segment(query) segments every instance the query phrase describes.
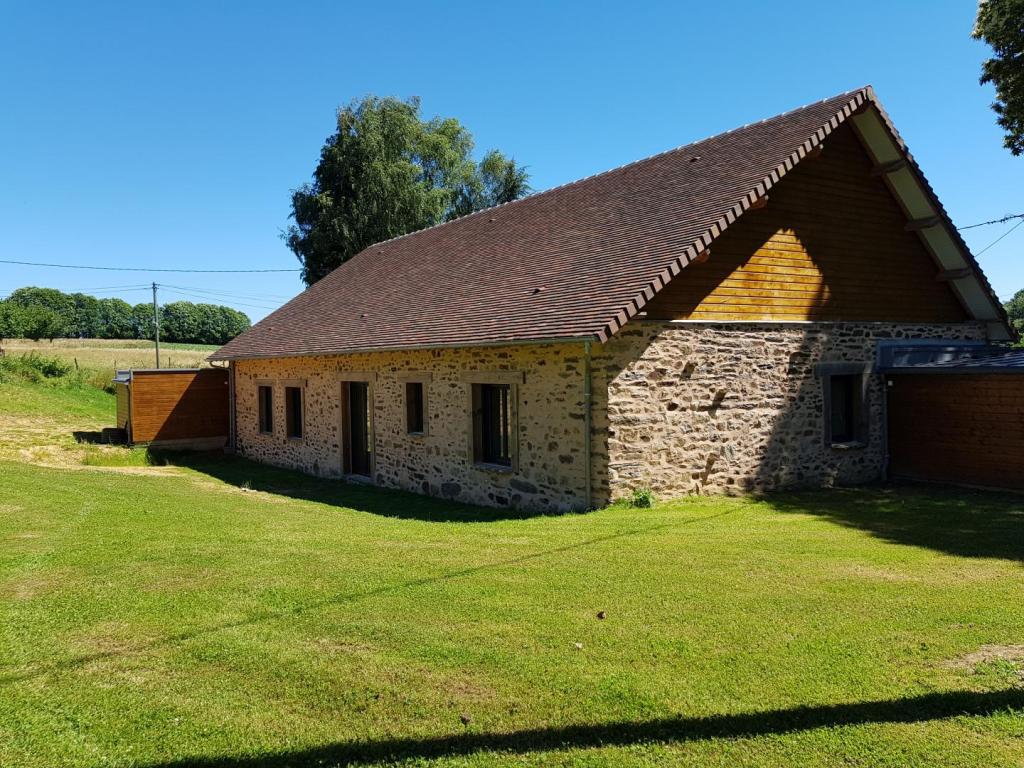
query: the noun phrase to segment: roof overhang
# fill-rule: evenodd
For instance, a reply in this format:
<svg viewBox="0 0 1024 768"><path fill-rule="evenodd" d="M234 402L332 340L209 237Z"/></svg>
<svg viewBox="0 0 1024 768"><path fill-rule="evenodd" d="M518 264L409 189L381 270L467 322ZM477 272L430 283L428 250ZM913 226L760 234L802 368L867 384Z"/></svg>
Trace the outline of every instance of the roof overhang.
<svg viewBox="0 0 1024 768"><path fill-rule="evenodd" d="M320 350L299 354L220 355L216 353L205 358L211 362L222 361L255 360L286 358L306 358L382 352L426 351L430 350L539 345L570 343L602 342L604 340L596 336L572 336L537 338L530 338L444 344L432 344L368 347L339 350Z"/></svg>
<svg viewBox="0 0 1024 768"><path fill-rule="evenodd" d="M877 169L908 218L908 229L915 230L935 260L939 270L947 275L952 288L970 317L985 324L988 338L993 341L1015 340L1019 337L1010 323L1003 307L972 254L878 101L873 89L868 86L852 94L849 102L792 153L789 157L752 189L684 251L679 258L625 307L600 334L601 342L611 337L689 264L702 259L714 241L748 210L756 209L769 190L806 157L814 155L830 134L844 122L849 121L874 162Z"/></svg>
<svg viewBox="0 0 1024 768"><path fill-rule="evenodd" d="M1015 337L1002 306L969 249L886 115L873 99L873 107L852 115L851 124L874 161L882 177L909 220L918 224L916 231L942 271L949 275L948 282L972 318L986 323L989 338L995 340L1009 340Z"/></svg>

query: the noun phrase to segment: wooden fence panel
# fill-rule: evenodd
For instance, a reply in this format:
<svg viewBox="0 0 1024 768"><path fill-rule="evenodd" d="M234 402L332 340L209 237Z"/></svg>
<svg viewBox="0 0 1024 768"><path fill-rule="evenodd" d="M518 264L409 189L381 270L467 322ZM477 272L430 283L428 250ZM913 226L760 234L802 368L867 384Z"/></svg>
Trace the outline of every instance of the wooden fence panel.
<svg viewBox="0 0 1024 768"><path fill-rule="evenodd" d="M1016 489L1024 489L1024 374L915 374L891 376L888 391L888 418L890 473L894 477Z"/></svg>
<svg viewBox="0 0 1024 768"><path fill-rule="evenodd" d="M203 369L196 371L135 371L131 383L131 440L136 443L145 442L204 440L215 438L227 438L229 426L228 372L223 369Z"/></svg>

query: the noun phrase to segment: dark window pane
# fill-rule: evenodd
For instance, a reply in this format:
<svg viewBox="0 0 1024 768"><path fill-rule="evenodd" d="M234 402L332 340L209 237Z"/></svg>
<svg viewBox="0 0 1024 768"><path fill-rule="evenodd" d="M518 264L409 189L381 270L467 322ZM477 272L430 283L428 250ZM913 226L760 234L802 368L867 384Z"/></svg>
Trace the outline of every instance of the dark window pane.
<svg viewBox="0 0 1024 768"><path fill-rule="evenodd" d="M371 432L369 398L369 385L365 382L350 382L349 387L349 430L350 470L353 475L371 476Z"/></svg>
<svg viewBox="0 0 1024 768"><path fill-rule="evenodd" d="M857 439L860 390L859 384L860 376L856 375L837 375L830 378L830 417L831 439L833 443L853 442Z"/></svg>
<svg viewBox="0 0 1024 768"><path fill-rule="evenodd" d="M300 387L285 387L286 422L287 436L290 438L301 438L303 434L302 391Z"/></svg>
<svg viewBox="0 0 1024 768"><path fill-rule="evenodd" d="M480 458L483 462L509 466L511 462L510 386L506 384L502 385L480 385L480 452Z"/></svg>
<svg viewBox="0 0 1024 768"><path fill-rule="evenodd" d="M259 430L263 433L273 433L273 399L272 395L273 389L269 386L258 386L258 393L259 421Z"/></svg>
<svg viewBox="0 0 1024 768"><path fill-rule="evenodd" d="M424 385L420 382L407 382L406 389L407 432L412 433L424 433Z"/></svg>

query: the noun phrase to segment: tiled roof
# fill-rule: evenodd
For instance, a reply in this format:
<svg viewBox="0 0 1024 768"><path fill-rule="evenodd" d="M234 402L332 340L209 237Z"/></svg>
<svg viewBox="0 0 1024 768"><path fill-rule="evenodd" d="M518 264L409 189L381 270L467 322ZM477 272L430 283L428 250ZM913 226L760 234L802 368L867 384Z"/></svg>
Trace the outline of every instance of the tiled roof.
<svg viewBox="0 0 1024 768"><path fill-rule="evenodd" d="M213 359L308 355L386 349L466 345L589 337L602 342L609 337L733 221L844 120L873 98L871 88L863 88L600 174L367 248L215 353Z"/></svg>

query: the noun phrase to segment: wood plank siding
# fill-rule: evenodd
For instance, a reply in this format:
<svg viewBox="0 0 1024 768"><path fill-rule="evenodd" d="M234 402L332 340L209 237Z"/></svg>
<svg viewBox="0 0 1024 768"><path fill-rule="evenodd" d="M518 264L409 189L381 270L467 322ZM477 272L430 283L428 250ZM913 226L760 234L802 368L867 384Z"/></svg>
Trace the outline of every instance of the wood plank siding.
<svg viewBox="0 0 1024 768"><path fill-rule="evenodd" d="M190 440L228 437L228 375L225 369L204 369L196 371L135 371L130 385L131 405L131 440L135 443Z"/></svg>
<svg viewBox="0 0 1024 768"><path fill-rule="evenodd" d="M712 244L708 261L690 265L646 306L647 316L654 319L730 320L801 320L923 322L959 322L968 317L948 283L935 280L940 270L916 233L906 231L907 218L880 176L872 174L873 163L849 125L843 125L827 139L820 157L805 159L770 191L766 207L748 211Z"/></svg>
<svg viewBox="0 0 1024 768"><path fill-rule="evenodd" d="M129 406L129 385L125 382L115 383L116 409L116 428L124 430L127 433L129 429L130 411Z"/></svg>
<svg viewBox="0 0 1024 768"><path fill-rule="evenodd" d="M890 473L895 477L1007 488L1024 489L1024 374L926 375L891 376L888 394Z"/></svg>

